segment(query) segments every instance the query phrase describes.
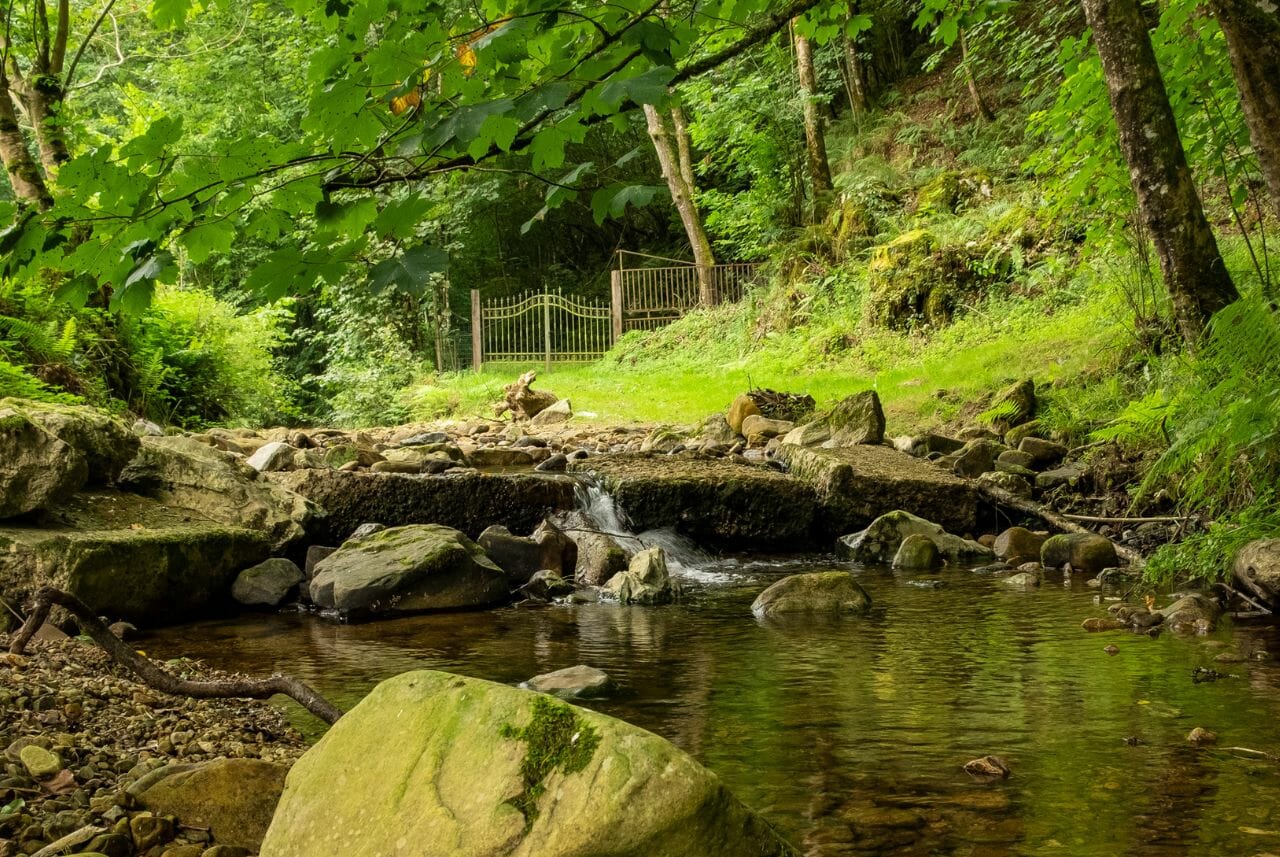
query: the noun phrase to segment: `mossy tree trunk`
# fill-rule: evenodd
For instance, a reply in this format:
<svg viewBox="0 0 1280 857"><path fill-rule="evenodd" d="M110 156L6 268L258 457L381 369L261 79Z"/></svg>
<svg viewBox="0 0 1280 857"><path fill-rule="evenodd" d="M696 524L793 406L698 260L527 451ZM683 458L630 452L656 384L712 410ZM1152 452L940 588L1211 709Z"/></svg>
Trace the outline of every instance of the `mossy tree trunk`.
<svg viewBox="0 0 1280 857"><path fill-rule="evenodd" d="M7 76L0 73L0 161L3 165L16 198L20 201L46 209L52 205L52 199L39 164L31 153L19 122Z"/></svg>
<svg viewBox="0 0 1280 857"><path fill-rule="evenodd" d="M1224 33L1252 144L1269 191L1275 211L1280 215L1280 4L1271 0L1212 0L1211 7Z"/></svg>
<svg viewBox="0 0 1280 857"><path fill-rule="evenodd" d="M1186 343L1194 346L1210 316L1239 297L1224 263L1197 193L1138 0L1082 0L1101 61L1122 148L1142 218L1156 248L1165 285L1170 294L1177 326Z"/></svg>
<svg viewBox="0 0 1280 857"><path fill-rule="evenodd" d="M809 169L815 216L820 216L827 196L834 190L825 143L824 121L819 108L816 75L811 44L808 38L793 30L793 37L798 75L803 99L803 110L807 159Z"/></svg>
<svg viewBox="0 0 1280 857"><path fill-rule="evenodd" d="M672 140L665 116L654 105L644 105L648 133L653 143L661 170L691 246L697 273L700 302L705 305L715 304L718 300L712 280L712 269L715 264L715 259L695 202L693 184L686 181L680 157ZM691 164L688 171L691 177L692 171Z"/></svg>
<svg viewBox="0 0 1280 857"><path fill-rule="evenodd" d="M866 112L869 108L870 102L866 73L858 48L856 37L844 39L844 48L846 71L846 87L851 109L856 116Z"/></svg>

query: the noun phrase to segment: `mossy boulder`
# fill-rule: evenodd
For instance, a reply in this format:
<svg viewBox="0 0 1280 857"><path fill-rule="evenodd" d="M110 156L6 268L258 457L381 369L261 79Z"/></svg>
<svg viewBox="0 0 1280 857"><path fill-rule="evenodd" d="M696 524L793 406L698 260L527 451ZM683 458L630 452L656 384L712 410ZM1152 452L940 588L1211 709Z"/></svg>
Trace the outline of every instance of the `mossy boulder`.
<svg viewBox="0 0 1280 857"><path fill-rule="evenodd" d="M622 721L511 687L434 671L404 673L380 684L294 765L260 853L264 857L409 857L428 853L464 857L625 857L779 857L796 853L772 828L731 795L715 776L667 741Z"/></svg>
<svg viewBox="0 0 1280 857"><path fill-rule="evenodd" d="M905 540L912 535L923 535L933 541L942 555L951 563L986 560L993 557L992 550L980 544L948 533L939 525L902 510L896 510L878 517L866 530L844 537L841 542L849 557L857 562L872 564L890 563Z"/></svg>
<svg viewBox="0 0 1280 857"><path fill-rule="evenodd" d="M865 312L868 323L878 327L901 328L917 321L943 323L951 318L945 297L945 285L940 276L936 259L937 241L928 230L918 229L903 233L888 243L874 248L868 268L868 293Z"/></svg>
<svg viewBox="0 0 1280 857"><path fill-rule="evenodd" d="M895 553L891 564L894 569L907 570L927 570L935 568L943 564L943 558L934 540L925 534L913 533L905 537Z"/></svg>
<svg viewBox="0 0 1280 857"><path fill-rule="evenodd" d="M1235 578L1250 594L1275 608L1280 608L1280 538L1275 539L1261 539L1250 542L1240 549L1234 560L1233 569Z"/></svg>
<svg viewBox="0 0 1280 857"><path fill-rule="evenodd" d="M30 419L23 413L11 407L0 407L0 518L9 518L56 505L84 486L89 475L85 456L74 447L61 440Z"/></svg>
<svg viewBox="0 0 1280 857"><path fill-rule="evenodd" d="M917 215L949 214L954 213L961 198L962 191L960 174L953 171L945 170L936 175L919 188L916 197L916 211Z"/></svg>
<svg viewBox="0 0 1280 857"><path fill-rule="evenodd" d="M435 610L485 607L509 599L508 576L486 556L482 548L459 531L440 525L415 525L387 529L345 543L316 565L309 589L312 602L323 608L334 609L347 616L360 618Z"/></svg>
<svg viewBox="0 0 1280 857"><path fill-rule="evenodd" d="M990 409L983 415L994 430L1000 434L1005 434L1012 428L1032 420L1036 416L1037 402L1034 380L1030 379L1023 379L1011 385L999 393L993 401Z"/></svg>
<svg viewBox="0 0 1280 857"><path fill-rule="evenodd" d="M1106 568L1117 566L1119 561L1114 544L1104 536L1091 533L1069 533L1052 536L1043 543L1040 554L1041 564L1047 568L1057 569L1070 564L1075 571L1090 575L1094 575Z"/></svg>
<svg viewBox="0 0 1280 857"><path fill-rule="evenodd" d="M845 447L861 444L879 444L883 442L886 424L885 416L876 390L867 390L845 398L835 405L823 418L832 436L821 445L827 448Z"/></svg>
<svg viewBox="0 0 1280 857"><path fill-rule="evenodd" d="M121 471L135 455L139 447L139 440L124 423L105 413L89 407L4 398L0 400L0 411L9 408L18 411L47 432L81 453L84 457L87 470L86 479L89 485L107 485L115 482Z"/></svg>
<svg viewBox="0 0 1280 857"><path fill-rule="evenodd" d="M871 606L871 598L850 573L841 571L832 571L791 575L775 582L757 597L751 607L752 613L759 618L772 618L796 614L859 615L867 612Z"/></svg>
<svg viewBox="0 0 1280 857"><path fill-rule="evenodd" d="M239 572L231 590L232 596L238 603L248 606L277 607L303 581L305 576L302 570L291 560L281 557L275 557Z"/></svg>
<svg viewBox="0 0 1280 857"><path fill-rule="evenodd" d="M198 764L168 764L145 776L130 787L129 792L144 808L156 814L176 816L185 827L207 828L217 844L256 852L261 845L283 790L288 769L283 766L256 759L216 759Z"/></svg>

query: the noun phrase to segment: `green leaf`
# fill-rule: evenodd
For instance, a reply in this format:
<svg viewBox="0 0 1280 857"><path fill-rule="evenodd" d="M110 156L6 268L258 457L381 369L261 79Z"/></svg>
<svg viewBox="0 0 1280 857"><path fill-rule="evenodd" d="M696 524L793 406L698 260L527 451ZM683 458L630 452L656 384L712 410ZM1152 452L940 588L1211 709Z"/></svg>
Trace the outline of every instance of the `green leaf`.
<svg viewBox="0 0 1280 857"><path fill-rule="evenodd" d="M198 265L203 263L214 253L225 254L231 250L236 236L236 225L227 219L198 225L187 231L182 238L183 245L191 262Z"/></svg>
<svg viewBox="0 0 1280 857"><path fill-rule="evenodd" d="M150 11L150 17L157 27L164 29L169 29L181 26L185 21L193 5L192 0L152 0Z"/></svg>
<svg viewBox="0 0 1280 857"><path fill-rule="evenodd" d="M428 291L431 275L447 271L448 257L446 252L432 245L422 244L407 250L397 257L382 261L372 268L369 275L369 286L376 294L382 294L390 290L395 290L421 298Z"/></svg>
<svg viewBox="0 0 1280 857"><path fill-rule="evenodd" d="M596 223L601 224L609 217L621 217L628 205L640 207L648 205L657 195L668 192L664 186L639 185L630 185L615 183L596 192L593 196L591 206Z"/></svg>

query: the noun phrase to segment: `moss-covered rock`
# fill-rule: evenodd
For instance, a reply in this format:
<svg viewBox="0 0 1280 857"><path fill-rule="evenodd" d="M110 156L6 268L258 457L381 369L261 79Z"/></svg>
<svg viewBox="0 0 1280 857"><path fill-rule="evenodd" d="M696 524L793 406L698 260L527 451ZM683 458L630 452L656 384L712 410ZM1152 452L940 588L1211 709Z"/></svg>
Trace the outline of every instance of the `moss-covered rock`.
<svg viewBox="0 0 1280 857"><path fill-rule="evenodd" d="M124 520L119 528L87 531L66 528L0 527L0 591L17 602L43 585L52 585L71 592L100 614L144 625L172 623L199 616L227 602L229 590L237 572L266 558L270 546L260 533L198 520L176 526L131 528Z"/></svg>
<svg viewBox="0 0 1280 857"><path fill-rule="evenodd" d="M664 551L659 546L639 552L632 558L626 571L613 576L605 585L606 590L617 597L621 603L652 605L670 603L678 598L679 588L670 577Z"/></svg>
<svg viewBox="0 0 1280 857"><path fill-rule="evenodd" d="M124 423L105 413L89 407L6 398L0 400L0 411L11 408L20 412L47 432L82 453L87 467L87 485L109 485L117 479L121 471L135 455L139 447L139 440Z"/></svg>
<svg viewBox="0 0 1280 857"><path fill-rule="evenodd" d="M979 543L948 533L940 525L898 509L880 516L864 531L845 537L842 541L851 558L857 562L872 564L890 563L908 536L917 534L930 538L949 562L956 563L989 559L993 557L992 551Z"/></svg>
<svg viewBox="0 0 1280 857"><path fill-rule="evenodd" d="M157 814L177 816L184 826L206 828L220 845L257 851L260 847L283 789L288 768L257 759L216 759L198 764L170 764L151 772L132 786L128 791L144 808Z"/></svg>
<svg viewBox="0 0 1280 857"><path fill-rule="evenodd" d="M778 857L795 853L772 828L735 799L713 775L664 739L615 719L512 687L431 671L405 673L380 684L294 765L261 851L262 857L408 857L430 852L458 857L624 857Z"/></svg>
<svg viewBox="0 0 1280 857"><path fill-rule="evenodd" d="M931 317L925 314L928 308L937 314L941 308L941 296L931 302L932 293L943 286L934 255L938 245L934 236L926 230L918 229L903 233L888 243L874 248L868 268L868 293L865 312L867 321L877 327L900 328L915 320L944 321L943 315Z"/></svg>
<svg viewBox="0 0 1280 857"><path fill-rule="evenodd" d="M916 199L916 211L917 215L949 214L954 213L961 197L961 176L957 172L945 170L936 175L918 189Z"/></svg>
<svg viewBox="0 0 1280 857"><path fill-rule="evenodd" d="M459 531L441 525L416 525L386 529L345 543L335 552L316 564L309 589L313 603L358 618L436 610L482 607L508 600L510 589L506 574L486 556L482 548Z"/></svg>
<svg viewBox="0 0 1280 857"><path fill-rule="evenodd" d="M1119 562L1114 544L1104 536L1091 533L1069 533L1052 536L1042 544L1040 556L1041 564L1047 568L1057 569L1069 564L1077 571L1089 575L1094 575L1106 568L1116 566Z"/></svg>
<svg viewBox="0 0 1280 857"><path fill-rule="evenodd" d="M792 575L777 581L761 593L752 604L752 613L759 618L772 618L797 614L859 615L869 611L872 600L850 573L841 571L833 571Z"/></svg>
<svg viewBox="0 0 1280 857"><path fill-rule="evenodd" d="M85 484L88 474L86 459L80 451L50 433L15 408L0 406L0 520L53 506L68 498Z"/></svg>

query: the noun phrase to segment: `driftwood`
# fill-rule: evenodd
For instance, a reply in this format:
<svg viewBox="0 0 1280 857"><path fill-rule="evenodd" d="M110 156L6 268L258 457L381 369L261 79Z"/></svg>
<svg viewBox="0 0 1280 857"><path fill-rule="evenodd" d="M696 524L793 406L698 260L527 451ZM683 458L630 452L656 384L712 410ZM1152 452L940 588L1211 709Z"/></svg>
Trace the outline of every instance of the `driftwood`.
<svg viewBox="0 0 1280 857"><path fill-rule="evenodd" d="M750 390L747 394L760 411L761 415L770 419L776 419L799 423L805 421L813 414L816 404L812 396L758 388Z"/></svg>
<svg viewBox="0 0 1280 857"><path fill-rule="evenodd" d="M534 391L530 389L537 376L536 371L530 371L523 374L513 383L504 387L504 401L495 407L496 416L500 417L509 410L516 420L529 420L557 401L557 396L547 391Z"/></svg>
<svg viewBox="0 0 1280 857"><path fill-rule="evenodd" d="M1188 516L1159 516L1137 517L1115 517L1082 515L1062 513L1061 517L1068 520L1085 523L1126 524L1159 523L1183 523L1193 519Z"/></svg>
<svg viewBox="0 0 1280 857"><path fill-rule="evenodd" d="M1093 534L1092 531L1041 504L1027 498L1020 497L997 487L978 483L976 486L979 493L991 502L1008 507L1039 518L1054 528L1070 533L1086 533ZM1140 568L1145 565L1145 560L1139 552L1115 543L1116 554L1134 568Z"/></svg>
<svg viewBox="0 0 1280 857"><path fill-rule="evenodd" d="M23 655L30 640L46 621L53 605L61 606L74 616L82 630L110 655L113 660L129 668L147 685L164 693L201 699L230 698L265 699L277 694L289 696L318 718L331 725L344 714L306 684L292 677L277 674L263 679L233 679L217 681L193 681L180 679L166 672L151 660L135 651L109 630L90 608L72 594L47 586L38 591L33 601L30 613L22 627L13 638L9 651L11 655Z"/></svg>

